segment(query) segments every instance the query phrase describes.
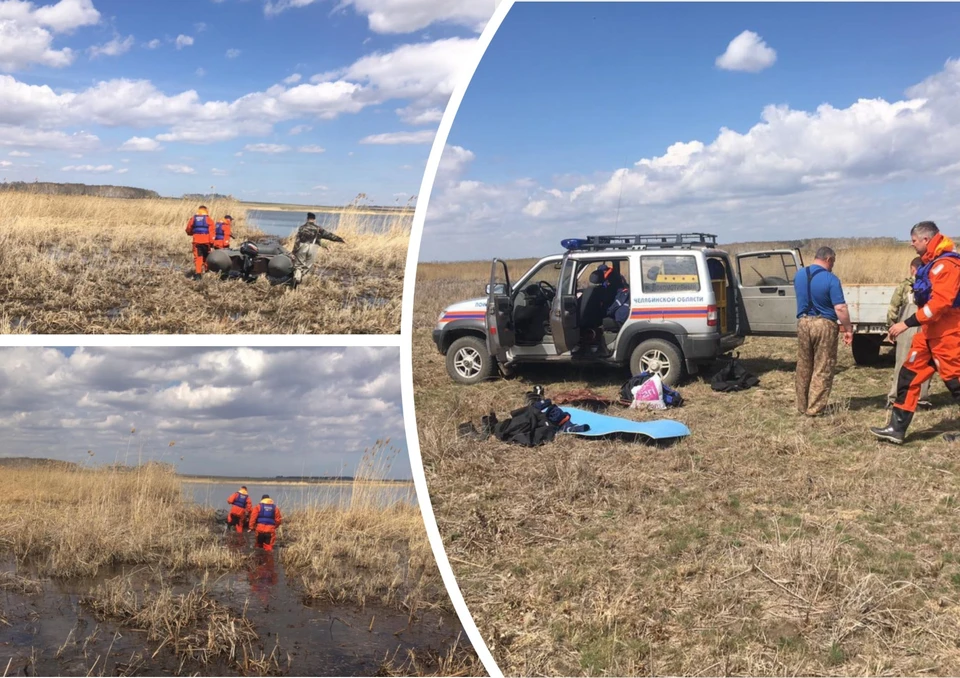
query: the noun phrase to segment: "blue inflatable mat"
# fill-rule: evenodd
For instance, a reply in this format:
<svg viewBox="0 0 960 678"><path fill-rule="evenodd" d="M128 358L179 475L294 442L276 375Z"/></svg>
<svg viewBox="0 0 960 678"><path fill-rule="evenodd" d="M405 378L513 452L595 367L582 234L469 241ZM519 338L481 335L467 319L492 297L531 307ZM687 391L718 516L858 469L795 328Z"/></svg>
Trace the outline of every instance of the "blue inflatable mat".
<svg viewBox="0 0 960 678"><path fill-rule="evenodd" d="M690 435L690 430L682 423L667 419L640 422L571 407L565 406L561 409L570 414L572 423L589 425L591 430L577 433L571 432L569 434L588 437L599 437L622 434L643 436L653 440L660 440L684 437Z"/></svg>

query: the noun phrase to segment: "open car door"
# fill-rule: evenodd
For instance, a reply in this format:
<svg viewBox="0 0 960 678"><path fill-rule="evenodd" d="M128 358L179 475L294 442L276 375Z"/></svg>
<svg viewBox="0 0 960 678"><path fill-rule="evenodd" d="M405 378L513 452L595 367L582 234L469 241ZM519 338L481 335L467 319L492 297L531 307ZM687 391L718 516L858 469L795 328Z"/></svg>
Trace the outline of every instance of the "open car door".
<svg viewBox="0 0 960 678"><path fill-rule="evenodd" d="M799 250L771 250L739 254L736 258L740 297L742 305L741 331L744 335L781 336L795 336L797 331L796 304L794 280L798 271L804 265Z"/></svg>
<svg viewBox="0 0 960 678"><path fill-rule="evenodd" d="M495 258L492 262L490 280L487 290L488 298L485 320L487 345L489 353L501 362L506 361L506 350L515 345L515 334L511 288L508 270L505 262Z"/></svg>
<svg viewBox="0 0 960 678"><path fill-rule="evenodd" d="M579 318L579 301L576 294L576 260L572 259L568 252L561 261L560 274L557 290L551 305L550 318L550 326L556 350L558 355L569 352L578 347L580 339Z"/></svg>

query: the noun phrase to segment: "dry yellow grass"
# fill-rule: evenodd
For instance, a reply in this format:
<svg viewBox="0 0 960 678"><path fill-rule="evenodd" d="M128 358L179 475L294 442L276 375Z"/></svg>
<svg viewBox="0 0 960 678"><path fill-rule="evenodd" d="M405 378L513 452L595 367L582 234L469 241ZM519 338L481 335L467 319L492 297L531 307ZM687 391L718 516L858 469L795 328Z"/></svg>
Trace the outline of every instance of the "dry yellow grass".
<svg viewBox="0 0 960 678"><path fill-rule="evenodd" d="M365 453L356 471L350 496L338 506L312 506L292 511L284 526L291 543L280 552L284 564L298 572L309 596L340 602L348 601L362 605L371 602L398 607L414 615L423 609L435 609L451 613L452 608L435 563L419 508L397 499L393 488L376 482L384 477L399 451L384 440L378 442Z"/></svg>
<svg viewBox="0 0 960 678"><path fill-rule="evenodd" d="M209 274L198 282L187 279L193 267L190 239L184 232L186 221L196 208L195 202L163 200L137 200L0 192L0 293L6 301L0 319L1 332L72 333L398 333L402 279L411 218L398 216L384 233L371 232L371 225L383 222L351 211L337 230L348 242L325 247L316 265L316 275L307 276L298 290L271 286L263 278L255 284L221 280ZM234 235L240 239L261 235L246 225L244 208L236 202L212 202L206 206L216 219L229 212L234 219Z"/></svg>
<svg viewBox="0 0 960 678"><path fill-rule="evenodd" d="M120 469L3 468L0 502L5 518L0 525L0 549L13 553L20 565L35 567L38 574L58 578L92 576L112 566L122 564L158 564L172 571L194 569L226 569L242 566L241 556L222 548L213 530L214 511L184 502L179 481L171 469L153 463L139 467Z"/></svg>
<svg viewBox="0 0 960 678"><path fill-rule="evenodd" d="M502 415L521 404L533 384L544 384L548 393L579 387L614 396L627 374L611 368L579 369L554 365L524 367L513 377L466 388L452 383L429 336L438 313L448 303L482 294L490 265L456 269L451 263L444 278L421 265L415 305L413 355L418 433L433 507L448 556L473 617L505 675L956 675L960 670L960 525L957 520L960 474L955 448L940 439L937 432L957 428L956 408L938 380L930 390L937 409L918 413L906 447L879 444L866 430L887 420L883 406L892 375L891 360L874 367L855 367L849 349L842 347L833 398L839 411L815 422L795 415L793 399L794 339L748 338L740 353L746 367L761 378L761 387L733 395L712 392L706 375L679 386L687 403L665 415L687 423L693 435L670 448L568 437L536 449L458 439L455 426L493 410ZM837 271L846 283L894 283L904 275L913 250L901 247L839 248ZM638 420L664 415L616 408L610 413Z"/></svg>
<svg viewBox="0 0 960 678"><path fill-rule="evenodd" d="M910 262L916 255L909 243L869 245L825 239L820 241L806 241L800 249L804 264L812 263L817 247L823 245L832 246L837 252L838 256L834 272L847 284L874 284L895 283L908 274ZM491 261L465 261L461 262L420 262L417 269L417 281L444 283L461 280L477 281L479 292L472 291L470 296L483 296L483 287L490 279ZM718 246L723 250L735 254L758 250L777 249L791 249L795 243L779 242L763 243L738 243ZM512 279L517 279L537 262L538 258L506 259ZM560 253L558 249L550 253Z"/></svg>

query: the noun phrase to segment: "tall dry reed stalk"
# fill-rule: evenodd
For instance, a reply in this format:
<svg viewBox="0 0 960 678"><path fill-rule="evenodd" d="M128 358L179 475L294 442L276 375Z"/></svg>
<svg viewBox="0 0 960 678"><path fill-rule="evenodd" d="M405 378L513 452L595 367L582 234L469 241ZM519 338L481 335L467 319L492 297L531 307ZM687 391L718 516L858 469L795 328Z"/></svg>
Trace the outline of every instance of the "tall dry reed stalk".
<svg viewBox="0 0 960 678"><path fill-rule="evenodd" d="M95 469L54 467L12 468L3 471L0 501L5 518L0 525L0 548L13 553L19 564L35 567L41 575L62 578L93 575L114 565L156 563L172 570L196 568L225 569L241 566L240 557L221 547L213 530L213 511L185 502L179 480L170 466L151 462L137 467L115 466Z"/></svg>
<svg viewBox="0 0 960 678"><path fill-rule="evenodd" d="M291 543L280 551L285 565L299 573L309 596L337 601L372 602L399 607L413 613L425 608L449 609L449 603L431 551L419 509L398 495L396 485L384 481L400 451L390 446L389 440L378 440L374 446L366 451L356 470L350 496L334 507L317 504L293 511L286 521Z"/></svg>

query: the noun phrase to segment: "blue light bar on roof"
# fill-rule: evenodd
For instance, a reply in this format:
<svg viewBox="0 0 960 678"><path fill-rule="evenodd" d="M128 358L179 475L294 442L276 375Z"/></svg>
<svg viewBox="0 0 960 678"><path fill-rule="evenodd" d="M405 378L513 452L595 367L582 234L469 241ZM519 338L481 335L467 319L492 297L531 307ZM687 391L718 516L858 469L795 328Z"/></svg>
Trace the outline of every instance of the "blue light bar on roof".
<svg viewBox="0 0 960 678"><path fill-rule="evenodd" d="M586 245L587 240L582 238L569 238L561 241L561 246L565 249L570 250L577 249L581 248L585 243Z"/></svg>

